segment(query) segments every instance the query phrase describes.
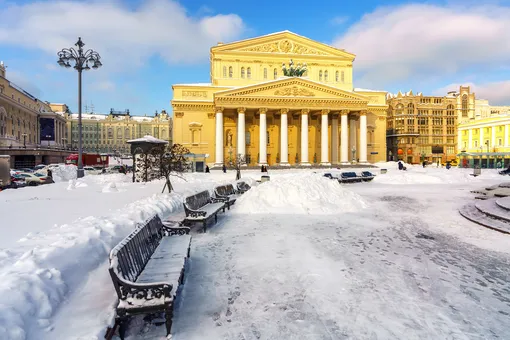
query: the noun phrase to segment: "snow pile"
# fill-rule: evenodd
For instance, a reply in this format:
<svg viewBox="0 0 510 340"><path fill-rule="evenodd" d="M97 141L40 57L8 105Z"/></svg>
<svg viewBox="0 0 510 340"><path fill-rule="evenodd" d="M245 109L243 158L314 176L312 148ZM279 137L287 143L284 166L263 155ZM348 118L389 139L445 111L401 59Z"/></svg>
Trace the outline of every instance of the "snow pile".
<svg viewBox="0 0 510 340"><path fill-rule="evenodd" d="M68 185L67 190L73 190L77 188L83 188L88 186L89 185L82 180L73 179L68 181Z"/></svg>
<svg viewBox="0 0 510 340"><path fill-rule="evenodd" d="M14 253L6 252L8 258L3 258L0 274L0 339L26 339L37 333L40 327L51 332L50 319L59 305L65 300L70 288L74 289L80 282L87 279L89 273L107 260L110 249L114 246L133 229L136 223L141 223L157 213L163 217L180 208L183 197L177 194L154 194L149 197L130 204L106 217L88 217L71 224L53 228L45 233L37 235L35 239L26 238L24 242L37 242L37 246L27 251L19 257ZM73 182L75 187L81 182ZM104 313L99 310L94 313ZM112 302L115 295L111 295Z"/></svg>
<svg viewBox="0 0 510 340"><path fill-rule="evenodd" d="M396 170L389 167L387 174L381 174L375 177L374 182L382 184L394 184L398 185L405 184L459 184L481 182L492 179L497 180L502 179L502 176L498 174L498 171L494 169L482 169L482 176L476 177L472 176L473 169L453 168L449 169L438 167L440 168L429 166L424 168L416 165L417 166L411 166L405 171Z"/></svg>
<svg viewBox="0 0 510 340"><path fill-rule="evenodd" d="M53 168L52 169L52 177L55 183L56 182L66 182L77 178L77 167L74 165L59 165Z"/></svg>
<svg viewBox="0 0 510 340"><path fill-rule="evenodd" d="M102 190L103 193L117 192L120 190L117 187L115 182L109 182Z"/></svg>
<svg viewBox="0 0 510 340"><path fill-rule="evenodd" d="M234 211L241 214L249 213L253 214L262 213L291 214L338 214L359 211L367 207L367 203L360 196L341 185L335 180L331 180L318 174L311 174L302 174L282 175L261 184L251 189L241 197L236 203L237 207Z"/></svg>

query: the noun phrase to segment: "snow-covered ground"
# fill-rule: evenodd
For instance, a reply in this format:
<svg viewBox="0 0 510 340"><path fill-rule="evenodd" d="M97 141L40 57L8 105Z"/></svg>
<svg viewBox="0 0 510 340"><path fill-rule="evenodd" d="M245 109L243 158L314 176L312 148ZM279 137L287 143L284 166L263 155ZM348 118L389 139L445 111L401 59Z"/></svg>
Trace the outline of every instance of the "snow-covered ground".
<svg viewBox="0 0 510 340"><path fill-rule="evenodd" d="M325 171L303 170L270 171L271 181L253 187L205 234L193 234L191 258L182 295L176 308L172 333L175 339L506 339L510 336L507 325L510 314L510 238L464 220L457 212L458 207L473 199L469 191L505 181L495 170L482 170L482 176L475 178L469 175L473 170L411 167L406 172L396 170L395 162L378 166L389 170L369 183L342 185L320 176ZM0 339L102 339L107 326L112 323L115 294L107 270L108 251L131 231L134 224L157 212L164 218L181 210L181 201L187 194L235 179L235 172L189 175L186 182L177 179L174 194L160 194L163 182L131 183L125 175L88 176L71 184L65 181L47 186L6 191L0 194L0 212L3 235L0 254ZM130 339L164 339L164 327L149 326L131 329ZM244 171L243 177L260 179L260 172Z"/></svg>

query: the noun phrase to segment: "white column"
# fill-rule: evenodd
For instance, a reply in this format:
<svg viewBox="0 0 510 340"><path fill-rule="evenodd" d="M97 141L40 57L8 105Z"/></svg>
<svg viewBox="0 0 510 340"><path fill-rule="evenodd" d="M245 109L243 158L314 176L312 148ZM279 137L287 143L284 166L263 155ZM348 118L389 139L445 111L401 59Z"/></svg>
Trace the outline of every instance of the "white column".
<svg viewBox="0 0 510 340"><path fill-rule="evenodd" d="M331 163L329 163L329 153L328 146L329 148L328 133L328 115L330 110L324 108L321 112L321 165L331 165Z"/></svg>
<svg viewBox="0 0 510 340"><path fill-rule="evenodd" d="M280 132L281 140L280 163L281 166L287 166L289 165L288 160L288 121L287 114L289 110L287 109L281 109L281 125Z"/></svg>
<svg viewBox="0 0 510 340"><path fill-rule="evenodd" d="M341 113L341 145L340 143L341 149L341 164L349 164L349 160L348 162L349 157L348 140L348 110L343 110Z"/></svg>
<svg viewBox="0 0 510 340"><path fill-rule="evenodd" d="M351 116L351 118L349 121L349 134L350 140L349 157L351 161L352 162L356 162L356 159L359 151L357 148L357 127L356 120L355 118ZM353 157L352 149L354 148L355 152Z"/></svg>
<svg viewBox="0 0 510 340"><path fill-rule="evenodd" d="M505 125L504 128L504 137L503 146L507 146L508 144L508 125Z"/></svg>
<svg viewBox="0 0 510 340"><path fill-rule="evenodd" d="M484 146L484 128L480 128L479 131L479 146Z"/></svg>
<svg viewBox="0 0 510 340"><path fill-rule="evenodd" d="M362 163L368 163L367 160L367 118L366 116L367 112L365 111L361 111L360 114L360 128L359 157L359 162Z"/></svg>
<svg viewBox="0 0 510 340"><path fill-rule="evenodd" d="M468 131L468 151L470 148L471 150L473 146L472 139L472 131L471 127Z"/></svg>
<svg viewBox="0 0 510 340"><path fill-rule="evenodd" d="M267 165L267 124L266 117L267 109L263 108L258 110L260 114L259 135L259 165Z"/></svg>
<svg viewBox="0 0 510 340"><path fill-rule="evenodd" d="M238 108L238 126L237 137L238 135L237 142L237 154L240 155L245 156L246 154L246 148L245 127L245 108Z"/></svg>
<svg viewBox="0 0 510 340"><path fill-rule="evenodd" d="M216 145L215 166L222 166L224 161L224 142L223 119L223 108L217 108L216 111Z"/></svg>
<svg viewBox="0 0 510 340"><path fill-rule="evenodd" d="M464 131L462 130L457 130L458 135L457 138L457 149L460 153L461 150L463 150L462 141L462 135Z"/></svg>
<svg viewBox="0 0 510 340"><path fill-rule="evenodd" d="M338 119L336 115L332 117L331 141L331 163L333 164L337 164L338 162L338 148L339 144L338 135Z"/></svg>
<svg viewBox="0 0 510 340"><path fill-rule="evenodd" d="M496 128L494 125L491 129L491 143L490 148L493 149L496 145Z"/></svg>
<svg viewBox="0 0 510 340"><path fill-rule="evenodd" d="M308 158L308 119L309 109L303 109L301 112L301 165L310 166L310 164Z"/></svg>

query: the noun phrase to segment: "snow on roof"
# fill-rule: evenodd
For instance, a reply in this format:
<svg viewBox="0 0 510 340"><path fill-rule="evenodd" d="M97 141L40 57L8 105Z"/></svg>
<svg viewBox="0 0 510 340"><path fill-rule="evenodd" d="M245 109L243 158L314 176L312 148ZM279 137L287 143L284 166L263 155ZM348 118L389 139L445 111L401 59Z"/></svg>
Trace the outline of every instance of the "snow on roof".
<svg viewBox="0 0 510 340"><path fill-rule="evenodd" d="M82 119L98 120L102 120L106 119L106 115L100 114L86 114L82 113ZM78 114L71 114L71 118L74 119L78 119Z"/></svg>
<svg viewBox="0 0 510 340"><path fill-rule="evenodd" d="M168 144L168 141L162 140L149 135L147 135L141 138L130 140L127 141L127 143L139 143L143 142L157 144Z"/></svg>
<svg viewBox="0 0 510 340"><path fill-rule="evenodd" d="M143 116L131 116L131 118L132 120L141 122L145 121L149 121L153 120L153 117Z"/></svg>

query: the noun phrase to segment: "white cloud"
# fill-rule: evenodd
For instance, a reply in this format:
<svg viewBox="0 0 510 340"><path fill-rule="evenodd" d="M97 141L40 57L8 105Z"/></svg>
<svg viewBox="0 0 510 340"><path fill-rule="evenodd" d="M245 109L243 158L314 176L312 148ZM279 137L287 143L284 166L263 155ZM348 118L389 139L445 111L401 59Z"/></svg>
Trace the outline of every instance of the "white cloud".
<svg viewBox="0 0 510 340"><path fill-rule="evenodd" d="M457 91L461 85L471 87L471 91L475 93L477 99L485 99L489 100L489 104L494 105L510 105L510 80L503 80L505 81L500 81L481 83L477 84L469 82L460 84L461 83L454 83L438 89L434 91L433 95L445 95L449 91Z"/></svg>
<svg viewBox="0 0 510 340"><path fill-rule="evenodd" d="M94 84L93 85L92 87L96 90L103 91L111 91L115 90L116 86L113 82L107 80L105 81L101 81Z"/></svg>
<svg viewBox="0 0 510 340"><path fill-rule="evenodd" d="M449 7L421 4L412 4L399 7L384 7L364 16L343 35L334 40L333 45L356 54L355 70L361 71L361 86L384 86L391 82L413 78L414 88L418 79L427 80L458 72L468 68L478 71L499 69L500 64L510 63L510 8L496 5L479 7L466 7L460 4Z"/></svg>
<svg viewBox="0 0 510 340"><path fill-rule="evenodd" d="M332 25L341 25L345 23L349 20L349 17L347 16L336 16L330 21Z"/></svg>
<svg viewBox="0 0 510 340"><path fill-rule="evenodd" d="M32 95L38 98L40 98L41 94L41 90L30 80L21 73L16 71L10 70L8 70L6 74L10 82L14 83L17 86L21 88Z"/></svg>
<svg viewBox="0 0 510 340"><path fill-rule="evenodd" d="M52 71L54 71L58 69L56 62L55 64L53 64L47 63L49 64L45 64L45 69Z"/></svg>
<svg viewBox="0 0 510 340"><path fill-rule="evenodd" d="M219 41L229 41L239 37L244 31L244 23L237 14L223 14L194 18L188 15L185 8L171 0L146 0L137 10L132 10L116 1L108 0L87 3L71 1L49 1L20 5L11 5L2 10L2 19L0 23L0 44L8 44L32 48L38 48L56 57L56 53L63 48L70 47L77 41L77 37L81 36L87 47L99 52L105 67L121 69L134 66L142 66L151 56L158 55L170 63L190 63L206 61L209 54L209 48Z"/></svg>

